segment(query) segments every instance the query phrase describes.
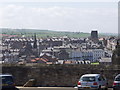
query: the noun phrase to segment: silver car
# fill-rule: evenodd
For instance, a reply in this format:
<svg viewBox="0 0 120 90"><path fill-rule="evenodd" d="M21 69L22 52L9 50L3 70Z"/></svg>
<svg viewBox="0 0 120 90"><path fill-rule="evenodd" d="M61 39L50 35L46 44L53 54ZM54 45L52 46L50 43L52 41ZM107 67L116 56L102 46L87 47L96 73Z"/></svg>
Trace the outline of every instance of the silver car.
<svg viewBox="0 0 120 90"><path fill-rule="evenodd" d="M90 89L101 90L102 89L107 90L108 88L108 83L106 79L103 75L99 74L86 74L82 76L81 76L80 80L78 82L78 90L84 89L82 90Z"/></svg>
<svg viewBox="0 0 120 90"><path fill-rule="evenodd" d="M115 78L113 84L113 90L120 90L120 74L118 74Z"/></svg>

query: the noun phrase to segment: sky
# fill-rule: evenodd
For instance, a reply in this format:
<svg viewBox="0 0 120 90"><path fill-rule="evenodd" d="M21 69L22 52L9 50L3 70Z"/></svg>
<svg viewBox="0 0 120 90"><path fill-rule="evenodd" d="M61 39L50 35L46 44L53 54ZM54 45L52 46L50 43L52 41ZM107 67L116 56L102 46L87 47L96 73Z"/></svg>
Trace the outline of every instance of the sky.
<svg viewBox="0 0 120 90"><path fill-rule="evenodd" d="M95 29L102 33L118 33L118 1L116 0L1 0L0 3L0 28L4 28L31 29L51 30L57 31L61 31L80 32L91 32L91 30Z"/></svg>

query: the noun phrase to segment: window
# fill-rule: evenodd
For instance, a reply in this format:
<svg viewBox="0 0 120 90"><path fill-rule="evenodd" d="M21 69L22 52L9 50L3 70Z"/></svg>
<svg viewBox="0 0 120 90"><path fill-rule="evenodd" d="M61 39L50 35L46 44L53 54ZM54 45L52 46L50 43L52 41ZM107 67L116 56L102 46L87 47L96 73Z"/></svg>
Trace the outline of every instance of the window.
<svg viewBox="0 0 120 90"><path fill-rule="evenodd" d="M100 81L104 81L106 79L102 76L101 76L97 79Z"/></svg>
<svg viewBox="0 0 120 90"><path fill-rule="evenodd" d="M10 76L5 76L1 77L2 79L2 83L5 84L9 82L14 82L12 77Z"/></svg>
<svg viewBox="0 0 120 90"><path fill-rule="evenodd" d="M83 77L82 76L81 81L87 81L91 82L95 81L95 77Z"/></svg>
<svg viewBox="0 0 120 90"><path fill-rule="evenodd" d="M102 81L101 76L100 78L99 76L98 81Z"/></svg>
<svg viewBox="0 0 120 90"><path fill-rule="evenodd" d="M115 81L120 81L120 76L116 78L115 77Z"/></svg>

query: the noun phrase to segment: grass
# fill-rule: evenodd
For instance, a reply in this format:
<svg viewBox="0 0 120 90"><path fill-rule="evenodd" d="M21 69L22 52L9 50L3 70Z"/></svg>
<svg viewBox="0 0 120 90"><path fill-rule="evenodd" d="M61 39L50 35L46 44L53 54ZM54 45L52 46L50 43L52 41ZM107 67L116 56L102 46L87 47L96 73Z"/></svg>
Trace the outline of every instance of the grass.
<svg viewBox="0 0 120 90"><path fill-rule="evenodd" d="M96 63L91 63L91 65L99 65L101 63L98 62L94 62Z"/></svg>
<svg viewBox="0 0 120 90"><path fill-rule="evenodd" d="M74 37L75 38L88 37L91 35L89 33L75 32L68 32L54 31L44 30L30 29L2 29L2 33L4 34L13 35L19 35L20 36L25 35L27 37L31 37L35 34L33 33L36 33L38 38L42 38L53 37L58 37L67 36L71 38L72 37L73 38Z"/></svg>

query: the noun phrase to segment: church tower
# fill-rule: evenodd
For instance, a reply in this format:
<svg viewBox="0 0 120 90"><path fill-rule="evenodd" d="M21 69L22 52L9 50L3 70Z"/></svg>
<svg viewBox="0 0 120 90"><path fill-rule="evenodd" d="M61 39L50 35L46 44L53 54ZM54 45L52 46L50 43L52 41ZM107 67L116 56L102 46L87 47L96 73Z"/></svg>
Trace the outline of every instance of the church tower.
<svg viewBox="0 0 120 90"><path fill-rule="evenodd" d="M37 43L36 34L34 34L34 41L33 48L36 49L37 49Z"/></svg>

